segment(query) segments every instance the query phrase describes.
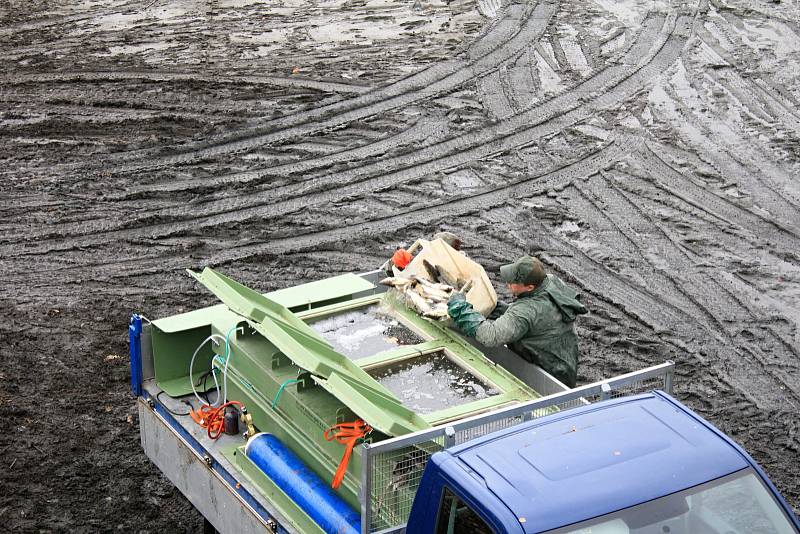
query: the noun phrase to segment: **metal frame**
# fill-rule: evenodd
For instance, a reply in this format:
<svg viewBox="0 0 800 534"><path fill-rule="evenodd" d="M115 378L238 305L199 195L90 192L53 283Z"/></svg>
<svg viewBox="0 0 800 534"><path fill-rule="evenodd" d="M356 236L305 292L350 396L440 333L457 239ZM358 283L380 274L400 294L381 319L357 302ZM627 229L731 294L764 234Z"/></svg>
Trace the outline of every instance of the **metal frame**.
<svg viewBox="0 0 800 534"><path fill-rule="evenodd" d="M609 399L625 387L641 383L648 380L659 379L663 382L663 390L671 395L674 373L674 362L668 362L641 370L514 405L410 434L386 440L376 444L363 444L361 448L362 460L362 485L360 494L362 518L362 534L369 534L373 519L370 499L373 491L371 478L376 456L421 443L428 443L437 439L443 442L445 449L456 445L457 432L465 432L494 423L498 423L517 418L522 422L533 419L535 411L544 411L568 402L592 403L587 398L595 397L599 400ZM406 525L397 525L381 531L386 534L404 531Z"/></svg>
<svg viewBox="0 0 800 534"><path fill-rule="evenodd" d="M146 455L219 532L230 532L260 534L281 532L287 534L295 531L286 528L287 523L276 510L270 510L255 497L249 483L242 478L232 475L233 467L221 454L214 454L189 431L172 417L162 404L151 397L149 391L143 390L143 396L139 397L137 405L142 429L141 443Z"/></svg>

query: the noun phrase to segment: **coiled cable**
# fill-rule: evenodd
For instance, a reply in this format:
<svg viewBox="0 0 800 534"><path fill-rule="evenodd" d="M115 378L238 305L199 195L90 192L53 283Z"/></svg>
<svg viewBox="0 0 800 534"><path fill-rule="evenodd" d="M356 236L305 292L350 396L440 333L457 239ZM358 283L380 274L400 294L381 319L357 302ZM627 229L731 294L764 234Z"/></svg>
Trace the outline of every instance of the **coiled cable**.
<svg viewBox="0 0 800 534"><path fill-rule="evenodd" d="M208 342L214 340L218 346L220 342L214 339L217 338L226 341L226 348L227 346L227 340L218 334L211 334L198 346L194 352L190 361L189 372L189 378L193 394L201 405L205 405L213 408L214 405L203 400L198 393L195 387L193 375L193 366L196 356L204 345ZM217 392L217 403L220 399L220 389L212 366L212 372Z"/></svg>

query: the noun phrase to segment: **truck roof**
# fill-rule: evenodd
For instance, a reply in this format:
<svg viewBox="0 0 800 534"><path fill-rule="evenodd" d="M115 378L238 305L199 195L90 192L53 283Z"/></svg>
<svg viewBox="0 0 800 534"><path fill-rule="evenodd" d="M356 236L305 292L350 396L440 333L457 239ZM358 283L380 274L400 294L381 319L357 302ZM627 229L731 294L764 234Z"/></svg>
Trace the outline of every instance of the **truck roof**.
<svg viewBox="0 0 800 534"><path fill-rule="evenodd" d="M448 450L451 461L437 462L450 477L460 470L460 476L471 476L485 484L476 484L486 494L470 496L489 507L507 507L525 532L541 532L612 512L703 483L747 467L748 460L711 427L674 400L658 391L574 409L519 425L512 430L495 433Z"/></svg>

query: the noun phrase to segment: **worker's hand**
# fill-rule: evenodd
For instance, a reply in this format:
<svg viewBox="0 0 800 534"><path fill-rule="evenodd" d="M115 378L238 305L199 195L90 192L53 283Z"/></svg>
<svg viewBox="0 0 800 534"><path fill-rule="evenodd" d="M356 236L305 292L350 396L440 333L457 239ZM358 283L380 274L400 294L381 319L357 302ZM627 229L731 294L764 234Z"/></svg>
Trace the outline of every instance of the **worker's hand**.
<svg viewBox="0 0 800 534"><path fill-rule="evenodd" d="M451 303L462 301L466 301L466 297L465 294L458 291L454 291L450 296L448 300L448 308Z"/></svg>
<svg viewBox="0 0 800 534"><path fill-rule="evenodd" d="M448 302L448 313L452 320L455 326L468 336L474 337L478 327L485 319L480 313L473 309L472 304L466 301L466 297L461 293L454 293L450 298Z"/></svg>

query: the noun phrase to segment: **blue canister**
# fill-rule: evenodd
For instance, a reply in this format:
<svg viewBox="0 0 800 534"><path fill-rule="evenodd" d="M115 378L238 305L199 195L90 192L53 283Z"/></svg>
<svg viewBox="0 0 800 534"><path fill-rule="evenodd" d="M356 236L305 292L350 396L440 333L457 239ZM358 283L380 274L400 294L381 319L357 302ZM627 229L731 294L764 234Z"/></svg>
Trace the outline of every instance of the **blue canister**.
<svg viewBox="0 0 800 534"><path fill-rule="evenodd" d="M257 466L326 532L338 534L360 534L361 530L360 516L299 458L273 435L268 433L259 433L248 440L245 449L246 456Z"/></svg>

